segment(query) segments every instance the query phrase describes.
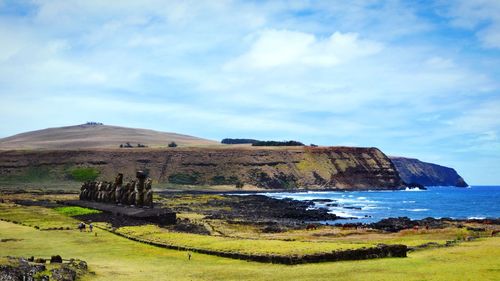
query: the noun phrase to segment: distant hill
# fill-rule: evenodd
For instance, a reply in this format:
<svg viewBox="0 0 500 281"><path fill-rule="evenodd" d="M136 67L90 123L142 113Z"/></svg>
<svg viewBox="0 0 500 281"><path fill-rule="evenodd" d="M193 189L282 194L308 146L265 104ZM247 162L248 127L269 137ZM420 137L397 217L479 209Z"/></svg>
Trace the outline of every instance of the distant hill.
<svg viewBox="0 0 500 281"><path fill-rule="evenodd" d="M402 180L408 184L413 183L420 184L426 186L446 186L467 187L468 185L460 175L452 168L447 167L431 163L424 162L417 159L401 157L395 157L389 156L390 160L392 161Z"/></svg>
<svg viewBox="0 0 500 281"><path fill-rule="evenodd" d="M179 146L197 146L218 145L219 143L215 141L199 138L187 135L143 129L104 125L96 123L45 129L23 133L0 139L0 150L37 149L78 149L101 148L119 148L120 144L130 143L134 148L139 144L151 147L167 147L169 143L174 142Z"/></svg>

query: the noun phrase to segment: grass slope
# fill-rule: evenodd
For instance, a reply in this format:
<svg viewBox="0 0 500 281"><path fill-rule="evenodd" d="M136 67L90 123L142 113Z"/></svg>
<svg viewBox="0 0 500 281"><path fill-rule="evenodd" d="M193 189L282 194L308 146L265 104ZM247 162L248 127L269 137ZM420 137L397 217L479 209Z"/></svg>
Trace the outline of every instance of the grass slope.
<svg viewBox="0 0 500 281"><path fill-rule="evenodd" d="M135 226L118 228L117 232L128 236L137 237L147 241L159 242L164 244L185 247L226 252L250 254L300 255L330 252L345 249L355 249L363 247L373 247L376 243L367 243L360 242L356 243L348 242L313 242L291 241L260 239L239 239L184 233L179 233L167 231L157 226L151 225L145 226Z"/></svg>
<svg viewBox="0 0 500 281"><path fill-rule="evenodd" d="M152 147L166 147L171 142L175 142L181 146L217 145L218 142L186 135L142 129L103 125L78 125L74 126L60 127L27 132L0 139L0 149L71 149L94 148L118 148L120 144L129 142L135 147L139 143Z"/></svg>

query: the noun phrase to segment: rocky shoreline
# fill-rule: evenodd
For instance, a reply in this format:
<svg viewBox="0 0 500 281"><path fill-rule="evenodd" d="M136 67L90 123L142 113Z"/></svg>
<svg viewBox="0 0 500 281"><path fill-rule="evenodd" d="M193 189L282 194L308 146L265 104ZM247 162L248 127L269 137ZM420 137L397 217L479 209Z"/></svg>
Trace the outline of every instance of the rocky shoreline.
<svg viewBox="0 0 500 281"><path fill-rule="evenodd" d="M262 195L250 193L236 195L233 193L225 194L209 192L164 192L159 194L160 198L159 204L180 213L194 213L202 215L205 220L216 220L223 221L229 224L258 226L262 232L272 233L285 231L289 229L305 229L313 225L317 226L324 225L329 225L347 228L358 228L375 229L386 232L398 232L405 229L437 229L469 223L500 225L500 218L476 219L469 220L446 218L434 218L430 217L417 220L413 220L407 217L385 218L373 223L363 223L353 220L343 223L335 222L344 218L330 213L326 207L316 207L317 203L327 206L334 206L338 203L330 199L297 200L289 199L278 199ZM152 222L135 218L115 215L107 212L74 217L82 221L105 222L109 223L115 228L148 224ZM176 225L167 227L175 231L209 235L209 231L199 223L182 218L177 220ZM56 202L42 200L38 201L20 200L16 204L31 206L36 205L51 208L64 205Z"/></svg>

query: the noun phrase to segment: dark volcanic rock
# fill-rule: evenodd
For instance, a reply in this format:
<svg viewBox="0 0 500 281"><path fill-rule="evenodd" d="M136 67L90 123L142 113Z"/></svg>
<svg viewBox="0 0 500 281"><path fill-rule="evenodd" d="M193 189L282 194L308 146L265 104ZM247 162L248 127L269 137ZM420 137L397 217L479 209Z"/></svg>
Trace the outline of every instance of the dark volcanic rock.
<svg viewBox="0 0 500 281"><path fill-rule="evenodd" d="M399 174L402 180L407 183L415 184L426 186L446 186L467 187L468 185L464 180L455 170L451 168L430 163L423 162L417 159L400 157L389 157Z"/></svg>
<svg viewBox="0 0 500 281"><path fill-rule="evenodd" d="M397 218L391 218L383 219L378 222L370 224L370 227L381 230L391 232L397 232L404 229L412 228L419 224L406 217L399 217Z"/></svg>
<svg viewBox="0 0 500 281"><path fill-rule="evenodd" d="M313 202L293 200L291 199L276 199L261 195L250 195L246 196L226 196L227 200L211 200L207 202L208 206L220 207L218 211L212 211L208 208L207 214L209 218L230 219L241 218L254 221L265 220L280 220L313 221L333 220L337 219L337 215L328 213L328 209L324 208L314 209L310 209L314 204ZM225 212L220 210L221 207L226 207L232 211Z"/></svg>
<svg viewBox="0 0 500 281"><path fill-rule="evenodd" d="M7 265L0 265L0 280L11 281L22 281L27 280L26 277L33 276L38 273L46 270L46 267L43 265L31 264L26 260L23 259L9 258L11 264ZM39 279L42 280L49 280L48 277L45 279Z"/></svg>
<svg viewBox="0 0 500 281"><path fill-rule="evenodd" d="M77 275L76 271L66 266L62 266L61 268L52 269L51 271L53 280L62 281L72 281L76 280Z"/></svg>
<svg viewBox="0 0 500 281"><path fill-rule="evenodd" d="M309 200L309 201L317 203L325 203L334 202L334 200L332 199L328 199L318 198L320 199L315 199Z"/></svg>
<svg viewBox="0 0 500 281"><path fill-rule="evenodd" d="M32 280L47 281L51 280L62 281L75 281L79 275L84 275L87 271L87 265L85 261L71 259L69 263L59 263L51 265L52 268L49 275L46 271L46 266L42 264L36 264L28 261L37 260L32 257L29 259L8 257L9 262L5 265L0 265L0 281L21 281ZM63 260L58 256L54 256L56 260Z"/></svg>
<svg viewBox="0 0 500 281"><path fill-rule="evenodd" d="M192 233L206 235L210 235L210 231L206 229L204 225L193 223L186 219L182 220L183 219L178 219L176 224L171 228L174 230L180 232Z"/></svg>
<svg viewBox="0 0 500 281"><path fill-rule="evenodd" d="M63 261L62 262L62 257L59 255L54 255L56 256L51 256L50 263L62 263Z"/></svg>
<svg viewBox="0 0 500 281"><path fill-rule="evenodd" d="M410 188L417 188L421 190L427 190L424 185L418 183L410 182L412 183L408 183L407 186Z"/></svg>
<svg viewBox="0 0 500 281"><path fill-rule="evenodd" d="M430 217L420 220L412 220L407 217L400 217L396 218L391 218L383 219L377 222L366 225L372 228L390 232L398 232L404 229L408 229L416 227L423 228L430 228L435 229L444 228L448 226L452 219L447 218L437 219Z"/></svg>

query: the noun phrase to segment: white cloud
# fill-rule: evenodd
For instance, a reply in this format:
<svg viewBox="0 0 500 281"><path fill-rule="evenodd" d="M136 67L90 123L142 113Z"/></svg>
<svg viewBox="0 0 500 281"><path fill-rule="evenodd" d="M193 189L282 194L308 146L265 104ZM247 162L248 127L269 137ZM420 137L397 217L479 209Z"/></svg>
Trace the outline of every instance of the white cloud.
<svg viewBox="0 0 500 281"><path fill-rule="evenodd" d="M329 67L355 59L366 56L378 53L382 48L382 44L373 41L360 39L357 33L347 33L335 32L331 36L324 38L318 37L312 34L302 32L286 30L264 30L253 36L250 48L247 52L226 65L226 70L243 67L263 69L284 66L284 67L291 66Z"/></svg>
<svg viewBox="0 0 500 281"><path fill-rule="evenodd" d="M426 61L426 63L427 65L432 68L439 69L448 69L454 67L455 67L455 62L454 64L453 60L437 56L435 56L430 58Z"/></svg>
<svg viewBox="0 0 500 281"><path fill-rule="evenodd" d="M453 121L453 126L455 126L457 130L464 132L479 133L479 134L490 135L495 131L500 132L500 99L490 101L478 104L476 104L473 108L465 110L463 114L459 117Z"/></svg>
<svg viewBox="0 0 500 281"><path fill-rule="evenodd" d="M500 61L496 52L469 51L473 40L461 33L450 33L448 24L428 16L427 9L435 7L415 1L248 1L156 0L134 1L62 0L36 1L29 13L17 13L16 7L0 17L0 119L14 122L2 122L0 130L3 136L27 130L96 120L113 124L182 132L207 137L291 138L321 144L352 144L381 147L391 153L441 157L440 161L452 163L454 149L481 147L486 152L500 134L497 97L500 89L497 66ZM485 47L497 46L498 15L495 1L453 1L447 19L452 18L456 27L471 29ZM463 143L464 136L479 141L472 143Z"/></svg>
<svg viewBox="0 0 500 281"><path fill-rule="evenodd" d="M453 24L459 27L475 30L477 36L483 46L489 48L500 48L500 1L496 0L456 0L454 1L446 1L444 2L449 8L448 14L452 19Z"/></svg>
<svg viewBox="0 0 500 281"><path fill-rule="evenodd" d="M478 34L478 36L483 44L487 47L490 48L499 48L500 50L500 20L494 24L492 24L487 28L482 29ZM500 6L498 12L499 14L500 12Z"/></svg>

